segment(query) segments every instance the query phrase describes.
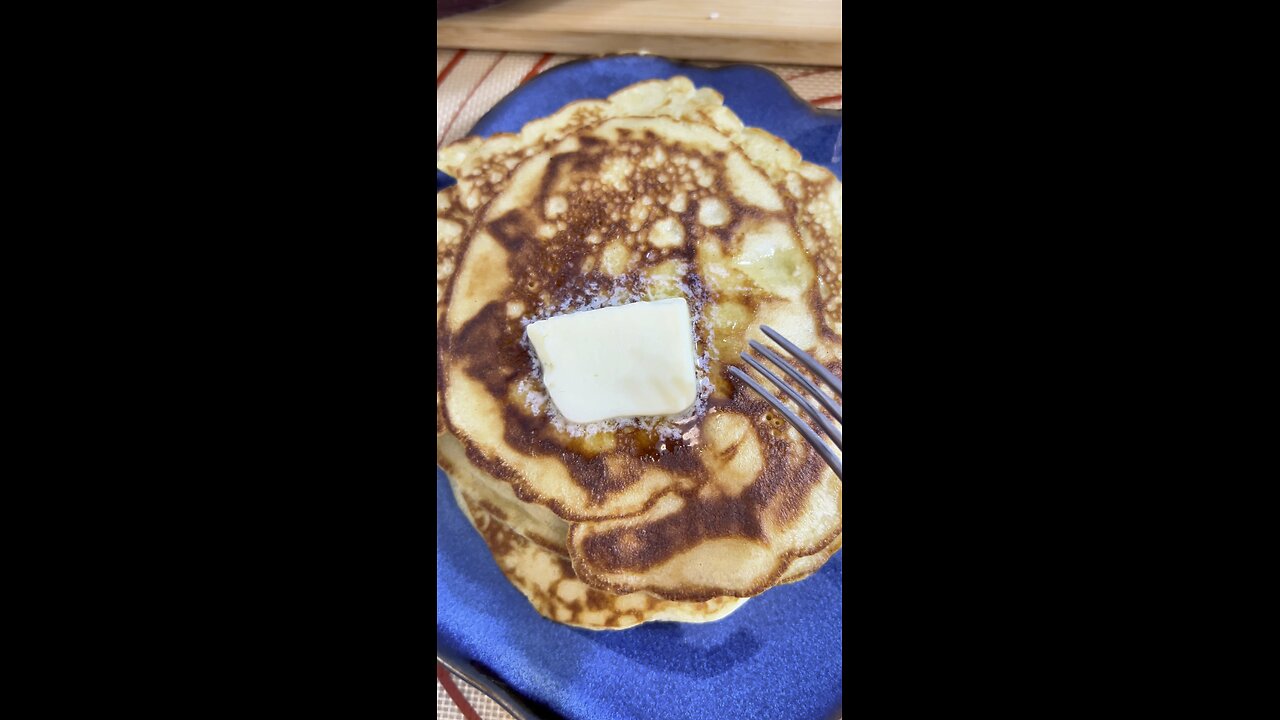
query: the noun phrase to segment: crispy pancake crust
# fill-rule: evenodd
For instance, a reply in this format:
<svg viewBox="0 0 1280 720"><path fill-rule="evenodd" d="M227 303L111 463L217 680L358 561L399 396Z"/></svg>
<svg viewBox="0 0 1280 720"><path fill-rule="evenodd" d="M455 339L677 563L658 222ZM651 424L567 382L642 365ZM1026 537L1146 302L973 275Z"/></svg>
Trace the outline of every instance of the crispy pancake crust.
<svg viewBox="0 0 1280 720"><path fill-rule="evenodd" d="M457 184L437 194L437 319L442 309L443 289L456 268L458 239L468 235L476 212L503 189L512 171L525 159L587 127L615 117L668 117L713 127L734 143L794 201L805 217L802 225L820 227L822 233L801 232L806 250L825 267L818 281L824 304L824 322L837 334L841 334L842 286L841 250L842 238L842 191L840 182L825 168L804 162L800 154L781 139L760 129L745 127L739 118L723 104L723 97L711 88L696 89L685 76L664 80L643 81L618 91L605 100L587 100L570 103L549 117L527 123L519 134L503 133L486 138L468 137L439 150L436 166L457 179Z"/></svg>
<svg viewBox="0 0 1280 720"><path fill-rule="evenodd" d="M645 622L660 621L695 623L715 621L729 615L747 600L738 598L720 597L693 603L667 601L644 593L616 595L593 588L575 578L569 560L535 543L494 518L482 503L474 501L457 484L453 484L455 498L469 520L485 540L499 567L516 588L521 591L540 614L551 620L591 630L613 630L629 628Z"/></svg>
<svg viewBox="0 0 1280 720"><path fill-rule="evenodd" d="M510 486L487 475L468 460L459 441L448 433L438 439L437 452L438 463L446 472L457 493L465 497L469 507L478 507L493 519L530 541L564 558L569 559L567 540L569 525L541 506L520 501L511 491ZM835 540L819 552L797 558L787 568L778 583L794 582L807 576L818 569L841 545L841 537L837 536Z"/></svg>
<svg viewBox="0 0 1280 720"><path fill-rule="evenodd" d="M437 430L458 436L466 459L487 476L509 484L515 502L541 506L574 523L566 547L576 574L596 588L696 601L727 595L746 597L813 572L841 545L841 486L814 451L761 399L730 384L724 372L751 338L767 343L758 326L771 324L840 375L842 214L839 182L766 133L743 127L713 93L689 94L686 79L643 83L602 101L576 103L515 135L465 142L442 151L441 167L460 179L438 199L438 303ZM528 321L591 306L684 296L694 309L707 392L696 415L677 426L576 428L563 422L541 395L536 362L519 340ZM618 117L629 108L667 117ZM655 103L665 91L681 102Z"/></svg>
<svg viewBox="0 0 1280 720"><path fill-rule="evenodd" d="M491 478L469 461L461 444L453 435L447 433L437 437L437 461L455 486L468 495L471 501L516 532L533 542L563 557L568 557L567 536L569 527L563 520L542 506L522 502L516 498L509 485Z"/></svg>

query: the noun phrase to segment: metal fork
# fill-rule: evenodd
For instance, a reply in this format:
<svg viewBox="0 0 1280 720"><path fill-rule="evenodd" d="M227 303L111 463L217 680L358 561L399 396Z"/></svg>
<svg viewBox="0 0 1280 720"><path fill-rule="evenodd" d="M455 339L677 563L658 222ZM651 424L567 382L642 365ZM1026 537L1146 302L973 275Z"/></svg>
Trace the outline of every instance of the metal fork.
<svg viewBox="0 0 1280 720"><path fill-rule="evenodd" d="M738 367L730 367L727 372L760 395L784 416L822 456L838 477L842 479L842 462L828 444L822 440L812 428L778 399ZM802 408L835 443L837 449L842 450L842 433L816 408L802 397L800 393L769 370L752 356L744 352L740 356L749 365L767 378ZM786 373L835 417L842 424L842 407L830 398L774 352L752 339L749 346ZM813 373L842 399L842 381L813 358L768 326L760 326L763 332Z"/></svg>

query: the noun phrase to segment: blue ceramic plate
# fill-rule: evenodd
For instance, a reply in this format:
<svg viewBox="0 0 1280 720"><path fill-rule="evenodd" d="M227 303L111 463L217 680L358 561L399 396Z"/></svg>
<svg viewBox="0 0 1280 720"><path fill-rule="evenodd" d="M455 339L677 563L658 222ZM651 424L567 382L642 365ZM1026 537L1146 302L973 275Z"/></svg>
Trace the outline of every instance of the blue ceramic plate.
<svg viewBox="0 0 1280 720"><path fill-rule="evenodd" d="M456 506L445 475L437 471L437 658L520 718L619 719L826 719L840 716L842 697L842 551L835 554L819 572L804 581L771 589L721 621L704 624L652 623L621 631L587 631L544 620L502 574L484 543ZM762 67L745 65L704 68L649 56L613 56L566 63L538 76L507 96L473 127L475 136L517 131L527 122L550 114L573 100L602 97L641 80L686 75L699 87L710 85L748 126L760 127L786 140L809 160L842 176L842 119L840 111L817 110L796 96L780 78ZM438 172L438 191L450 181Z"/></svg>

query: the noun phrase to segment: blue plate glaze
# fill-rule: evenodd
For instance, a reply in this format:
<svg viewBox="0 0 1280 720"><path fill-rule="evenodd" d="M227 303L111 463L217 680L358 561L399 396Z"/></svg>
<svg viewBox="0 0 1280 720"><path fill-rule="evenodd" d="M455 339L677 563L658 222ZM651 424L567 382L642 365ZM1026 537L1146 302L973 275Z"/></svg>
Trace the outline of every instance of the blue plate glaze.
<svg viewBox="0 0 1280 720"><path fill-rule="evenodd" d="M544 620L501 573L483 541L457 507L444 474L437 471L437 658L520 718L625 719L643 718L828 719L842 714L842 550L807 580L768 590L722 621L704 624L651 623L623 631L587 631ZM550 70L517 89L482 118L471 131L478 135L517 131L527 122L550 114L573 100L603 97L636 81L685 75L698 87L713 86L748 126L760 127L786 140L809 161L826 167L842 179L842 121L840 111L816 110L794 95L784 81L764 68L746 65L704 68L650 56L614 56L572 62ZM437 172L438 191L452 181Z"/></svg>

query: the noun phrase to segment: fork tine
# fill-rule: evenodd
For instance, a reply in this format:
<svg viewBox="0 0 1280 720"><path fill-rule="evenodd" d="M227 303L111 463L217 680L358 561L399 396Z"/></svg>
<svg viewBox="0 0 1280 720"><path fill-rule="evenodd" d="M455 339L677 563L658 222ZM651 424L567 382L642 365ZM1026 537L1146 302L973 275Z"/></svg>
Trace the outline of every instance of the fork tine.
<svg viewBox="0 0 1280 720"><path fill-rule="evenodd" d="M808 402L794 389L783 381L748 354L742 353L741 358L771 381L774 385L783 391L817 422L824 432L835 441L838 448L842 450L842 434L813 405Z"/></svg>
<svg viewBox="0 0 1280 720"><path fill-rule="evenodd" d="M808 354L786 339L770 327L762 325L760 330L794 356L821 379L831 387L842 397L842 381L838 378Z"/></svg>
<svg viewBox="0 0 1280 720"><path fill-rule="evenodd" d="M842 478L842 462L826 443L822 441L814 431L776 397L771 394L739 368L731 366L727 370L732 376L740 380L757 393L783 415L804 437L815 449L833 470L838 478Z"/></svg>
<svg viewBox="0 0 1280 720"><path fill-rule="evenodd" d="M771 350L756 341L752 340L747 344L754 349L798 382L834 416L838 422L842 422L842 407L821 391L811 382Z"/></svg>

